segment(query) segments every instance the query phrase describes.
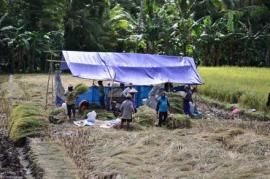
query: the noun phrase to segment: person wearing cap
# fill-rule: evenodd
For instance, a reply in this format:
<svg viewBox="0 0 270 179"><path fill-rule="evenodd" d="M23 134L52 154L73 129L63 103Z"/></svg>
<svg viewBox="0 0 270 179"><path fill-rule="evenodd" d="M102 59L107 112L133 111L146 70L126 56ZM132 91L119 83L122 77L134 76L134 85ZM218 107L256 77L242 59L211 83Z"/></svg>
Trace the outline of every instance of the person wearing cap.
<svg viewBox="0 0 270 179"><path fill-rule="evenodd" d="M134 88L133 89L133 84L131 83L129 83L127 87L122 93L123 96L128 97L126 96L130 94L131 95L131 99L133 102L134 107L135 109L136 107L136 104L135 95L138 91ZM135 110L136 113L136 109Z"/></svg>
<svg viewBox="0 0 270 179"><path fill-rule="evenodd" d="M68 115L70 121L71 119L71 112L73 116L74 119L75 117L75 104L76 94L73 90L73 86L71 84L70 86L69 84L68 89L65 95L66 96L66 100Z"/></svg>
<svg viewBox="0 0 270 179"><path fill-rule="evenodd" d="M105 108L105 102L104 101L105 95L103 83L102 81L98 81L99 89L99 100L100 104L103 109Z"/></svg>
<svg viewBox="0 0 270 179"><path fill-rule="evenodd" d="M159 120L158 125L161 127L163 123L165 123L167 119L168 114L170 106L170 104L165 92L162 92L162 93L161 97L158 98L158 102L157 104L156 111L158 115Z"/></svg>
<svg viewBox="0 0 270 179"><path fill-rule="evenodd" d="M131 83L129 83L122 93L123 96L127 97L127 96L132 89L133 84Z"/></svg>
<svg viewBox="0 0 270 179"><path fill-rule="evenodd" d="M126 99L127 100L123 101L120 107L121 115L121 126L119 127L123 128L124 121L125 122L127 122L127 130L129 130L130 122L132 122L132 114L135 112L132 100L132 98L131 94L127 94Z"/></svg>

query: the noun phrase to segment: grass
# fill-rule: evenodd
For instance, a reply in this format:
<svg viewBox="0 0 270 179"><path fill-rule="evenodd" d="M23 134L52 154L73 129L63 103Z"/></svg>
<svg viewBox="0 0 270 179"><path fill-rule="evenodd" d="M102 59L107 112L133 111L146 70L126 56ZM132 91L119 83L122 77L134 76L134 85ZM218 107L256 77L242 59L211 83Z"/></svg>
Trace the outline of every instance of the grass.
<svg viewBox="0 0 270 179"><path fill-rule="evenodd" d="M231 103L239 103L241 107L250 109L254 109L268 113L270 113L270 109L266 107L267 98L270 91L270 68L252 68L246 67L242 68L238 67L200 67L199 72L204 81L205 84L199 87L199 92L207 96L220 101Z"/></svg>
<svg viewBox="0 0 270 179"><path fill-rule="evenodd" d="M46 132L47 124L42 113L41 109L35 105L31 104L22 104L17 106L12 109L10 118L9 127L9 136L15 143L19 143L25 139L27 137L39 136L45 132Z"/></svg>

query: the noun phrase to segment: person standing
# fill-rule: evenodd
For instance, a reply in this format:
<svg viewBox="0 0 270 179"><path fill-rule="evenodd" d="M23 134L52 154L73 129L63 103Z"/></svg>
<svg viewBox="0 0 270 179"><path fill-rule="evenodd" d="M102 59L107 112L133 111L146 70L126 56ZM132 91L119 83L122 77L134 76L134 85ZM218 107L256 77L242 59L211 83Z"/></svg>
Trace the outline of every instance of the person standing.
<svg viewBox="0 0 270 179"><path fill-rule="evenodd" d="M170 106L170 104L165 92L162 92L162 93L161 97L158 98L158 102L157 104L156 111L158 115L159 119L158 125L161 127L163 123L165 123L167 119L168 113Z"/></svg>
<svg viewBox="0 0 270 179"><path fill-rule="evenodd" d="M71 85L69 85L68 88L68 90L65 95L66 97L66 101L68 114L69 120L72 120L71 116L71 112L72 113L74 120L75 118L75 111L76 113L75 106L76 94L73 90L73 86Z"/></svg>
<svg viewBox="0 0 270 179"><path fill-rule="evenodd" d="M132 89L133 85L132 83L129 83L122 93L123 96L127 97L127 96Z"/></svg>
<svg viewBox="0 0 270 179"><path fill-rule="evenodd" d="M183 100L184 113L187 115L191 115L190 108L190 102L193 102L192 97L192 91L190 87L191 86L185 86L185 89L186 95Z"/></svg>
<svg viewBox="0 0 270 179"><path fill-rule="evenodd" d="M132 115L134 112L135 111L134 108L132 100L132 97L129 93L126 97L126 100L122 102L121 107L120 105L121 117L121 126L119 127L123 128L124 121L125 122L127 122L127 130L129 130L130 122L132 122Z"/></svg>
<svg viewBox="0 0 270 179"><path fill-rule="evenodd" d="M105 101L104 103L105 94L104 90L103 81L98 81L99 89L99 100L100 104L103 109L105 108Z"/></svg>

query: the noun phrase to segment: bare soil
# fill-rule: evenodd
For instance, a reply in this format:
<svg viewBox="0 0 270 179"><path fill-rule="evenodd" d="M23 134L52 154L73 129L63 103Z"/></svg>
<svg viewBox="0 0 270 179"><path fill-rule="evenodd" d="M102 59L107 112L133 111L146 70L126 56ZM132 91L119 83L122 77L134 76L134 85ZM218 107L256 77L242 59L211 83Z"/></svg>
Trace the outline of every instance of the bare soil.
<svg viewBox="0 0 270 179"><path fill-rule="evenodd" d="M24 178L25 174L25 171L23 167L20 163L19 156L19 154L12 142L9 139L7 135L7 131L1 125L0 127L0 178L4 178L6 179L11 178L9 179L15 178L19 178L17 179ZM0 118L1 124L5 120L6 117L7 116L2 113L0 113Z"/></svg>

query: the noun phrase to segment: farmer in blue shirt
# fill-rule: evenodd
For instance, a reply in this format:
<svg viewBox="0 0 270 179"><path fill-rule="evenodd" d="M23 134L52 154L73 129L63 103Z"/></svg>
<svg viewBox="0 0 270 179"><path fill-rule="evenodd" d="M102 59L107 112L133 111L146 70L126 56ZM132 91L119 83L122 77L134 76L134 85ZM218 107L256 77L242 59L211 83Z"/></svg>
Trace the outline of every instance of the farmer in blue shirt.
<svg viewBox="0 0 270 179"><path fill-rule="evenodd" d="M166 119L167 119L168 113L170 106L168 98L165 93L166 92L162 92L162 93L161 97L159 97L156 109L156 111L159 117L159 122L158 124L161 128L162 123L165 123Z"/></svg>

